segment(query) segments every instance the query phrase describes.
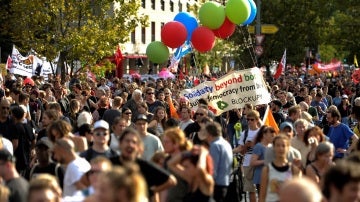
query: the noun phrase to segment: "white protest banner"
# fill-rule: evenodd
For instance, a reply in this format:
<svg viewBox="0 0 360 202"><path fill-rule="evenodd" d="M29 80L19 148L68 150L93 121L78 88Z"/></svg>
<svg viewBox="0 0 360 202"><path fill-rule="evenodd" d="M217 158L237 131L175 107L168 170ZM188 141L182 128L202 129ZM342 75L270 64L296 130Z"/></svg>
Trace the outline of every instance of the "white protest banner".
<svg viewBox="0 0 360 202"><path fill-rule="evenodd" d="M34 74L39 76L43 76L45 80L48 80L48 76L49 74L53 74L54 71L51 69L51 65L50 62L47 61L46 58L43 58L41 59L36 56L34 56L33 65ZM53 61L52 65L54 69L56 69L56 65Z"/></svg>
<svg viewBox="0 0 360 202"><path fill-rule="evenodd" d="M259 68L252 68L250 69L241 70L230 73L222 77L215 81L209 81L202 83L195 87L191 89L186 89L181 92L181 96L184 96L189 99L192 108L197 106L199 98L203 98L209 102L209 109L214 112L215 115L219 115L224 112L237 108L242 108L246 104L260 105L261 104L268 104L271 100L271 96L267 89L266 84L263 78L262 73Z"/></svg>
<svg viewBox="0 0 360 202"><path fill-rule="evenodd" d="M33 74L33 56L31 55L27 57L22 56L18 50L17 50L14 45L11 56L12 62L12 64L10 69L10 73L17 74L22 76L31 77Z"/></svg>

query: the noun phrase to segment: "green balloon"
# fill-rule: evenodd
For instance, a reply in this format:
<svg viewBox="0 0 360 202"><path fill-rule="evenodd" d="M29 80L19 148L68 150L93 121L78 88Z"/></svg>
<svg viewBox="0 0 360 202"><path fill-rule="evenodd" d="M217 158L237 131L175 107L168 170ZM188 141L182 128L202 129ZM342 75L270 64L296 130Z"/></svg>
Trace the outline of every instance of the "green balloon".
<svg viewBox="0 0 360 202"><path fill-rule="evenodd" d="M215 2L205 2L201 7L199 11L199 19L201 24L211 29L216 29L220 28L223 23L225 19L225 10L223 6Z"/></svg>
<svg viewBox="0 0 360 202"><path fill-rule="evenodd" d="M250 4L248 0L228 0L225 7L225 11L226 15L231 22L238 25L244 23L249 17L251 13L251 8Z"/></svg>
<svg viewBox="0 0 360 202"><path fill-rule="evenodd" d="M169 57L169 51L168 47L161 42L159 41L154 41L147 45L146 53L148 57L148 58L151 62L161 64L167 61Z"/></svg>

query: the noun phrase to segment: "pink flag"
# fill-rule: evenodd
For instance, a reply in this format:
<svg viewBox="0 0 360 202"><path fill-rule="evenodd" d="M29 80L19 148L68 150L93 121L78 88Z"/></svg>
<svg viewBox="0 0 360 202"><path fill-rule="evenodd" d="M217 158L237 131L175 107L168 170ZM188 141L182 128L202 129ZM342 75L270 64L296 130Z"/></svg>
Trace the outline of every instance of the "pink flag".
<svg viewBox="0 0 360 202"><path fill-rule="evenodd" d="M274 75L273 76L275 80L277 80L285 70L286 64L286 48L284 52L284 53L278 66Z"/></svg>

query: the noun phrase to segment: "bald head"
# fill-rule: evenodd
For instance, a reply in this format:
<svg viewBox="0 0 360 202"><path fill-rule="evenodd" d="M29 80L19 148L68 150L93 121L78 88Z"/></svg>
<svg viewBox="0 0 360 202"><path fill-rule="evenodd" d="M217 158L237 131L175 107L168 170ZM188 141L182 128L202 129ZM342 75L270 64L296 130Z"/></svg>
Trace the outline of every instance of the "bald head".
<svg viewBox="0 0 360 202"><path fill-rule="evenodd" d="M5 99L1 99L0 104L0 114L1 114L0 116L2 120L8 119L6 118L9 116L10 108L10 104L9 100Z"/></svg>
<svg viewBox="0 0 360 202"><path fill-rule="evenodd" d="M323 197L318 185L313 181L305 177L301 177L303 178L295 178L285 182L280 190L279 196L280 202L321 202L323 198Z"/></svg>
<svg viewBox="0 0 360 202"><path fill-rule="evenodd" d="M63 138L56 140L56 144L55 142L56 146L57 146L65 150L66 151L76 152L75 151L75 146L72 140L68 138Z"/></svg>

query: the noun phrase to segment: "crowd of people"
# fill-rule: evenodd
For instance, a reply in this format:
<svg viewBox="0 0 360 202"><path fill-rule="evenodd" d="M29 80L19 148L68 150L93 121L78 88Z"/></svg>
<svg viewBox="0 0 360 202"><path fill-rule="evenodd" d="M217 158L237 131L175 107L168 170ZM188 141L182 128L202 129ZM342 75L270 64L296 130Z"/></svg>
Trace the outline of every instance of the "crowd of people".
<svg viewBox="0 0 360 202"><path fill-rule="evenodd" d="M222 202L236 194L229 187L232 181L232 173L239 165L242 174L243 188L238 194L243 195L251 202L294 201L311 202L330 201L360 201L359 142L360 126L360 87L352 84L348 76L352 72L344 71L335 77L324 74L310 76L299 71L290 73L275 81L267 80L272 99L268 105L253 105L249 103L238 109L233 109L217 116L210 110L206 99L199 99L197 107L191 108L189 100L180 95L181 91L194 85L190 79L153 79L99 78L97 82L88 78L68 77L64 81L50 76L48 82L35 75L31 80L9 74L5 77L0 92L0 201L21 202L61 201L156 202ZM277 126L264 125L262 119L269 106ZM240 155L242 160L238 163L235 155ZM200 77L201 82L208 77Z"/></svg>

